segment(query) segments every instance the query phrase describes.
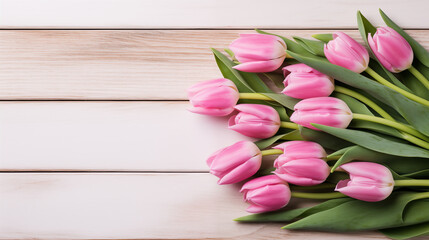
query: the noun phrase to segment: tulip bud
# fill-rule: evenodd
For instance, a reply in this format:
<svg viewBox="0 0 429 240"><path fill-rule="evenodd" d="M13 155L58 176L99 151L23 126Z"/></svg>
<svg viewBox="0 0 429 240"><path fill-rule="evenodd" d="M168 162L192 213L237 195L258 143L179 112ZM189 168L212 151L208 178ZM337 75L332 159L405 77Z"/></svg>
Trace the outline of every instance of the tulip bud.
<svg viewBox="0 0 429 240"><path fill-rule="evenodd" d="M224 78L220 78L206 81L198 83L188 88L188 97L192 106L188 110L192 112L202 114L216 116L224 116L228 115L234 111L234 107L239 99L239 93L237 88L233 82L229 80Z"/></svg>
<svg viewBox="0 0 429 240"><path fill-rule="evenodd" d="M368 34L368 43L373 52L382 65L391 72L397 73L410 68L413 60L413 51L411 47L407 41L398 33L393 29L389 27L379 27L373 37L371 34Z"/></svg>
<svg viewBox="0 0 429 240"><path fill-rule="evenodd" d="M280 126L280 118L278 113L275 109L271 107L266 105L254 104L240 104L234 107L236 110L241 111L237 114L232 116L229 120L229 128L246 136L257 138L268 138L275 135L275 133L279 130Z"/></svg>
<svg viewBox="0 0 429 240"><path fill-rule="evenodd" d="M210 169L210 173L220 178L219 179L218 184L230 184L239 182L244 180L250 177L256 173L259 169L261 165L262 157L261 151L259 149L253 142L249 141L241 141L232 145L217 151L213 154L207 159L207 163Z"/></svg>
<svg viewBox="0 0 429 240"><path fill-rule="evenodd" d="M291 115L290 120L298 124L303 126L315 130L319 130L310 124L313 123L339 128L347 128L351 121L353 117L353 115L350 109L345 102L337 98L329 97L321 97L315 98L305 99L297 103L294 107L294 113Z"/></svg>
<svg viewBox="0 0 429 240"><path fill-rule="evenodd" d="M280 178L289 183L301 186L308 186L320 184L326 180L330 173L330 168L324 159L327 156L325 150L318 144L314 142L304 141L290 141L278 145L273 148L277 149L281 149L284 153L278 156L274 163L275 170L274 173Z"/></svg>
<svg viewBox="0 0 429 240"><path fill-rule="evenodd" d="M361 45L356 41L346 34L342 32L336 32L332 34L333 40L329 41L324 47L324 53L329 62L336 65L343 67L355 72L360 73L367 69L369 62L369 55L367 50Z"/></svg>
<svg viewBox="0 0 429 240"><path fill-rule="evenodd" d="M251 204L246 210L251 213L259 213L273 211L277 210L286 206L289 202L291 197L291 193L287 183L282 180L274 175L269 175L257 178L256 178L244 184L240 192L244 193L244 200Z"/></svg>
<svg viewBox="0 0 429 240"><path fill-rule="evenodd" d="M394 180L392 174L389 169L382 165L370 162L350 162L342 165L338 168L350 173L350 179L339 181L334 191L338 191L350 197L364 201L373 202L384 200L392 193L394 186Z"/></svg>
<svg viewBox="0 0 429 240"><path fill-rule="evenodd" d="M301 64L296 64L287 66L283 68L284 73L290 72L283 83L285 87L282 93L294 98L303 99L317 97L326 97L330 95L334 90L334 82L333 78L321 73L314 69L304 64L300 63Z"/></svg>
<svg viewBox="0 0 429 240"><path fill-rule="evenodd" d="M281 38L272 35L258 34L240 34L240 38L233 41L229 46L230 50L234 53L235 57L241 64L233 67L236 69L245 72L270 72L279 68L282 64L286 56L286 44Z"/></svg>

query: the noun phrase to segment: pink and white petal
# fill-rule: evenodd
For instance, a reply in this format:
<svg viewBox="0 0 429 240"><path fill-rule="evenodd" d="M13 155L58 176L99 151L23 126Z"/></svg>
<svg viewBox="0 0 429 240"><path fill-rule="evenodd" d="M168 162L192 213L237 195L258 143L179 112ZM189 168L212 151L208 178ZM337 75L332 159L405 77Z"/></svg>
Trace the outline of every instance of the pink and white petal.
<svg viewBox="0 0 429 240"><path fill-rule="evenodd" d="M258 155L253 157L244 163L234 168L221 178L219 179L218 183L219 185L236 183L244 180L254 175L259 169L261 165L262 155Z"/></svg>
<svg viewBox="0 0 429 240"><path fill-rule="evenodd" d="M219 108L214 108L196 107L192 106L187 108L188 111L199 114L214 116L226 116L233 112L234 110L234 108L225 108L217 109Z"/></svg>
<svg viewBox="0 0 429 240"><path fill-rule="evenodd" d="M241 189L240 192L242 192L246 190L249 190L258 188L262 187L266 185L284 184L288 184L274 175L266 175L268 176L264 176L253 179L244 184Z"/></svg>
<svg viewBox="0 0 429 240"><path fill-rule="evenodd" d="M257 61L245 63L242 63L233 67L234 69L245 72L257 72L255 73L262 72L271 72L279 68L282 64L285 58L286 57L282 57L282 58L264 61Z"/></svg>

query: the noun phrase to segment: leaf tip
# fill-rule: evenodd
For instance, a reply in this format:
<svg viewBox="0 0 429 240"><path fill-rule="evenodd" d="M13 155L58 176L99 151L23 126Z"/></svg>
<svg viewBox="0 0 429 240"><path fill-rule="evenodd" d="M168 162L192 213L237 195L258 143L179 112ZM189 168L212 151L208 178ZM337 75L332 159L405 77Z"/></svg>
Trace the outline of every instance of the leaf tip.
<svg viewBox="0 0 429 240"><path fill-rule="evenodd" d="M287 225L286 225L280 228L283 229L292 229L290 226L293 224L289 224Z"/></svg>

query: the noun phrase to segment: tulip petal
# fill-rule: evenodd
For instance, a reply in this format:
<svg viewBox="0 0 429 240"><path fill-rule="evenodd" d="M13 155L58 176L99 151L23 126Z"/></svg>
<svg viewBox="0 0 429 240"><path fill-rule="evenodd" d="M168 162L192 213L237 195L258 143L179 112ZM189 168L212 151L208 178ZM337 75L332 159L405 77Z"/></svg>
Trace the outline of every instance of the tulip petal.
<svg viewBox="0 0 429 240"><path fill-rule="evenodd" d="M256 61L252 62L242 63L233 67L234 69L245 72L257 72L255 73L264 72L271 72L279 68L282 64L285 58L286 57L280 57L280 58L264 61Z"/></svg>
<svg viewBox="0 0 429 240"><path fill-rule="evenodd" d="M289 187L283 184L276 184L274 185L267 185L263 187L253 190L249 191L247 195L247 199L250 203L254 205L265 206L269 207L272 209L278 209L283 207L287 205L289 199L284 196L290 195Z"/></svg>
<svg viewBox="0 0 429 240"><path fill-rule="evenodd" d="M219 179L218 183L219 185L236 183L244 180L250 177L256 173L259 169L261 165L262 155L258 155L251 158L247 161L239 166L238 166L226 173L223 177Z"/></svg>
<svg viewBox="0 0 429 240"><path fill-rule="evenodd" d="M288 184L286 182L274 175L266 175L268 176L263 176L249 181L243 185L240 191L241 192L248 190L254 189L262 187L266 185L284 184Z"/></svg>
<svg viewBox="0 0 429 240"><path fill-rule="evenodd" d="M250 159L256 156L261 158L261 154L259 149L253 142L247 141L241 141L223 149L218 153L216 155L211 161L211 165L210 170L216 173L224 173L228 172L232 169L237 167L241 165Z"/></svg>
<svg viewBox="0 0 429 240"><path fill-rule="evenodd" d="M334 191L338 191L350 197L364 201L370 202L374 202L381 201L385 199L390 195L393 190L393 186L389 187L378 188L378 187L371 185L364 185L356 186L350 185L349 187L350 180L341 180L337 185L337 186Z"/></svg>
<svg viewBox="0 0 429 240"><path fill-rule="evenodd" d="M388 186L393 185L394 181L392 174L389 169L380 164L369 162L351 162L342 165L338 168L344 170L350 174L352 180L357 176L365 178L370 180L373 182L377 182L381 184L387 184Z"/></svg>

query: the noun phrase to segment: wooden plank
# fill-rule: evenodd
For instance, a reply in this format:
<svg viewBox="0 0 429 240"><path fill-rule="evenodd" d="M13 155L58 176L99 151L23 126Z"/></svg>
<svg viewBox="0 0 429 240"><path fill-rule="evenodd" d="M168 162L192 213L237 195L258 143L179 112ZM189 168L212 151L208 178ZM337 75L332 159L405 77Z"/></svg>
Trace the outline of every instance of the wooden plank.
<svg viewBox="0 0 429 240"><path fill-rule="evenodd" d="M227 0L207 1L185 0L181 1L167 0L150 1L128 0L90 0L59 1L53 0L1 0L0 27L7 28L186 28L202 27L206 28L221 27L267 27L290 28L356 28L356 11L360 9L372 20L378 24L382 22L378 14L378 8L384 9L391 17L399 22L402 26L412 28L428 28L429 24L426 10L429 4L424 0L405 1L401 0L371 0L349 1L337 0L323 1L313 0L295 1L273 0L266 2L242 0L229 1Z"/></svg>
<svg viewBox="0 0 429 240"><path fill-rule="evenodd" d="M305 239L314 239L315 235L319 239L387 239L378 233L372 232L345 234L331 233L292 232L280 229L281 224L238 224L231 219L247 214L244 210L247 206L242 201L242 196L238 193L239 185L231 186L217 186L215 178L207 174L82 174L0 173L0 239L164 239L168 238L183 239L197 238L230 239L266 239L270 238ZM290 204L296 207L296 203Z"/></svg>
<svg viewBox="0 0 429 240"><path fill-rule="evenodd" d="M199 81L215 78L221 76L209 48L214 47L222 50L240 33L253 31L233 30L156 30L84 31L0 31L0 100L63 99L117 100L122 99L145 100L160 100L186 99L186 88ZM331 32L333 30L276 30L275 32L289 37L295 35L309 38L312 34ZM408 32L429 49L429 30L413 30ZM358 31L344 31L352 36L360 39Z"/></svg>
<svg viewBox="0 0 429 240"><path fill-rule="evenodd" d="M227 128L227 117L219 118L199 115L191 113L186 110L188 102L76 102L0 102L0 170L7 171L34 171L38 170L51 171L59 170L64 171L90 171L207 171L205 160L213 152L236 141L248 138L241 135Z"/></svg>

